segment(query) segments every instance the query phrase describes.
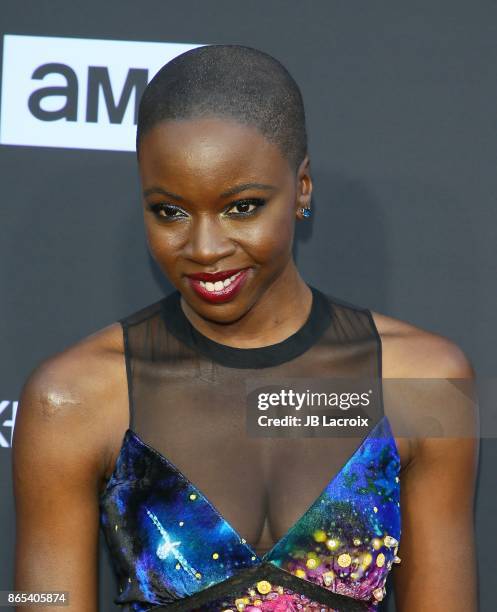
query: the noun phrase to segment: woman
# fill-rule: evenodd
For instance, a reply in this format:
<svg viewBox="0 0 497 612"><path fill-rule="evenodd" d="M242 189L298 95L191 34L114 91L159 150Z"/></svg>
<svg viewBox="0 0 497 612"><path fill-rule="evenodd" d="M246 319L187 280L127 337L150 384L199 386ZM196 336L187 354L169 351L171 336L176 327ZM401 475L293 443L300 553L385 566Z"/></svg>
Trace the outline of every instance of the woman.
<svg viewBox="0 0 497 612"><path fill-rule="evenodd" d="M384 597L386 577L393 572L398 612L477 610L472 506L477 457L474 413L469 420L470 435L457 439L393 435L392 423L412 421L417 409L435 413L425 389L396 395L393 389L376 395L376 408L367 433L354 430L358 435L281 436L274 427L269 436L246 428L245 405L251 380L257 389L299 379L474 379L469 361L457 346L441 336L324 294L301 279L292 256L295 222L309 223L312 190L302 97L296 83L280 63L260 51L237 45L213 45L190 50L164 66L149 84L139 106L137 145L146 232L151 254L176 291L88 337L40 364L23 387L14 436L14 470L17 519L16 590L68 590L71 610L97 610L97 547L99 522L109 546L120 590L116 602L126 610L375 610Z"/></svg>

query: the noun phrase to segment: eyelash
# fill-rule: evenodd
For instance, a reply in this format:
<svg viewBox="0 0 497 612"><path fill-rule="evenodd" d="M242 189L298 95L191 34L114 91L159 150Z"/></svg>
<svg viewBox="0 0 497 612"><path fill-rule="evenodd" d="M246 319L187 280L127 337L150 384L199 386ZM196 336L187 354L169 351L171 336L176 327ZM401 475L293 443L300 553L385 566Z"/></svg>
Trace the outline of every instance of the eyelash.
<svg viewBox="0 0 497 612"><path fill-rule="evenodd" d="M259 198L251 198L237 201L231 204L228 210L242 204L252 204L256 206L256 208L249 212L241 212L229 215L227 216L240 217L248 217L258 212L258 209L266 204L266 200ZM165 210L176 211L181 211L180 208L170 204L160 203L156 203L152 204L149 204L149 209L162 221L170 222L182 217L180 216L173 216L161 215L160 212Z"/></svg>

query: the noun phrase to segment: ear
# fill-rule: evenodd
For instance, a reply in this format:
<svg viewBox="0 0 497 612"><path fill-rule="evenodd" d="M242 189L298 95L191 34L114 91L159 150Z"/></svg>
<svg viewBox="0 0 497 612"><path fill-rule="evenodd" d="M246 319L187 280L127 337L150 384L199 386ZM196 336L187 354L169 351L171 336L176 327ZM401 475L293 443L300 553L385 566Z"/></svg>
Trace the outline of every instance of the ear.
<svg viewBox="0 0 497 612"><path fill-rule="evenodd" d="M296 213L298 218L305 218L300 208L310 208L313 185L310 173L310 161L309 156L307 153L299 166L297 173L297 184L296 207Z"/></svg>

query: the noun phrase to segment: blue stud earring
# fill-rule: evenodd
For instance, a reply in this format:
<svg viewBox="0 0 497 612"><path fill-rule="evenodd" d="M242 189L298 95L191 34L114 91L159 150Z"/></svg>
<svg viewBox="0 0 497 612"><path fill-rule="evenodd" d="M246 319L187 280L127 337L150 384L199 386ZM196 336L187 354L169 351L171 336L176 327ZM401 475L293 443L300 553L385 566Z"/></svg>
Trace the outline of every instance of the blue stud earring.
<svg viewBox="0 0 497 612"><path fill-rule="evenodd" d="M300 209L303 216L306 218L310 217L312 213L311 209L307 207L301 207Z"/></svg>

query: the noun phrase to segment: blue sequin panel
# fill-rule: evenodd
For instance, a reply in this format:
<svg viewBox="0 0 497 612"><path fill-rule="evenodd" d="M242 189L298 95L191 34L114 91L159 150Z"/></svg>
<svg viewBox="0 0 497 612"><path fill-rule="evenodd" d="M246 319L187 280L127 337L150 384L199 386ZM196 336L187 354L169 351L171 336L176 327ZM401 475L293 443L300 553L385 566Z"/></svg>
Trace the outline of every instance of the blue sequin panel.
<svg viewBox="0 0 497 612"><path fill-rule="evenodd" d="M392 564L400 562L397 552L401 533L400 489L400 458L388 419L384 416L308 510L281 541L265 555L264 559L300 577L330 589L337 593L363 600L380 601L385 594L383 588Z"/></svg>
<svg viewBox="0 0 497 612"><path fill-rule="evenodd" d="M112 476L100 499L101 522L121 591L116 603L128 602L132 600L165 604L186 597L228 578L238 571L256 564L257 558L250 547L194 486L165 458L138 438L132 431L128 429Z"/></svg>

